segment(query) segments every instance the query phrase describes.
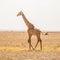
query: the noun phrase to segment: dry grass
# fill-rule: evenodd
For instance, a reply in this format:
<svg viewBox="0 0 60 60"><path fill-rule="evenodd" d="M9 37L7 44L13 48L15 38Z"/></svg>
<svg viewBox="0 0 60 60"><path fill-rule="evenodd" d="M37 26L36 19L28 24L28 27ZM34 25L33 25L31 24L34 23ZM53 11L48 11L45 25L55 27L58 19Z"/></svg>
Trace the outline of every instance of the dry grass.
<svg viewBox="0 0 60 60"><path fill-rule="evenodd" d="M60 53L59 55L60 51L60 32L49 32L48 35L42 35L41 33L41 37L43 45L43 50L41 51L40 52L39 43L35 51L28 51L28 44L27 39L28 41L28 36L27 32L14 32L10 31L12 32L4 31L6 32L0 32L0 60L60 60ZM37 41L37 40L36 36L33 36L32 39L32 45L35 46L35 45Z"/></svg>

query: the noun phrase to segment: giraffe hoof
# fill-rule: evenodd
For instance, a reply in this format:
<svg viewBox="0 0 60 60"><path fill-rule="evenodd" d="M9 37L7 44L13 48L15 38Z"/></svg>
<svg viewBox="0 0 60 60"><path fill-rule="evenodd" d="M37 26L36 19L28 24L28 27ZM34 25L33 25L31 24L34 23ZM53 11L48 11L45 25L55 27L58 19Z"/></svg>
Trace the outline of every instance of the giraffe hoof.
<svg viewBox="0 0 60 60"><path fill-rule="evenodd" d="M35 50L35 48L32 49Z"/></svg>

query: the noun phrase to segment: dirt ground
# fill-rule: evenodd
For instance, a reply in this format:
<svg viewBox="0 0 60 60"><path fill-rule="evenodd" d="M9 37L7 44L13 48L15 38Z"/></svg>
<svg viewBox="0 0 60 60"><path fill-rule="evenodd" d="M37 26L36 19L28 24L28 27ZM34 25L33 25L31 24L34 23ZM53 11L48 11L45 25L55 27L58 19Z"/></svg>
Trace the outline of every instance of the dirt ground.
<svg viewBox="0 0 60 60"><path fill-rule="evenodd" d="M11 32L7 31L1 31L0 34L0 60L60 60L60 32L48 32L48 35L43 35L45 34L42 35L41 33L42 44L42 48L43 48L41 52L40 47L39 43L37 47L34 52L32 49L31 51L29 51L28 46L28 41L27 43L28 37L28 36L27 32L20 32L14 31L16 32L10 31ZM33 48L36 44L37 40L36 36L32 36L32 40L31 38L32 42Z"/></svg>
<svg viewBox="0 0 60 60"><path fill-rule="evenodd" d="M13 52L0 52L0 60L60 60L60 53L56 52L46 52L34 51L22 51L16 52L17 51Z"/></svg>

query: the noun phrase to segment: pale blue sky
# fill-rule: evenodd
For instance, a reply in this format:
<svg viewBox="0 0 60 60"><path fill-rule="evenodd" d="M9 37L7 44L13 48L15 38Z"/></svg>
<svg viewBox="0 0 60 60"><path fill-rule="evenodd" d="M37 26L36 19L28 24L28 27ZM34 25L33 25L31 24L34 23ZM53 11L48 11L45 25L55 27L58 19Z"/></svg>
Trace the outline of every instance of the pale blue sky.
<svg viewBox="0 0 60 60"><path fill-rule="evenodd" d="M34 24L35 27L43 31L60 31L60 0L0 0L0 31L12 31L10 30L15 31L22 31L23 30L24 31L25 30L26 32L27 28L22 18L23 17L18 17L16 16L19 11L22 10L23 10L24 13L29 21L33 24Z"/></svg>

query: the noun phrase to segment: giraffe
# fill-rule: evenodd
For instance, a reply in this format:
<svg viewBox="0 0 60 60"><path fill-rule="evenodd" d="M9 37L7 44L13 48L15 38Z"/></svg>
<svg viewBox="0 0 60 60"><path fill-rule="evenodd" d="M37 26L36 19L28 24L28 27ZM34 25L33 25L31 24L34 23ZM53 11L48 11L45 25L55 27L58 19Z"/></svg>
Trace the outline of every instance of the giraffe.
<svg viewBox="0 0 60 60"><path fill-rule="evenodd" d="M41 31L40 30L35 28L36 27L27 20L29 19L27 19L22 11L21 11L16 15L18 16L22 16L23 19L28 28L27 33L28 31L29 40L28 38L29 48L30 51L32 47L33 51L37 46L40 41L40 48L42 51L42 41L40 35L41 35ZM34 48L33 47L31 44L31 39L32 35L36 35L37 39L37 42Z"/></svg>

